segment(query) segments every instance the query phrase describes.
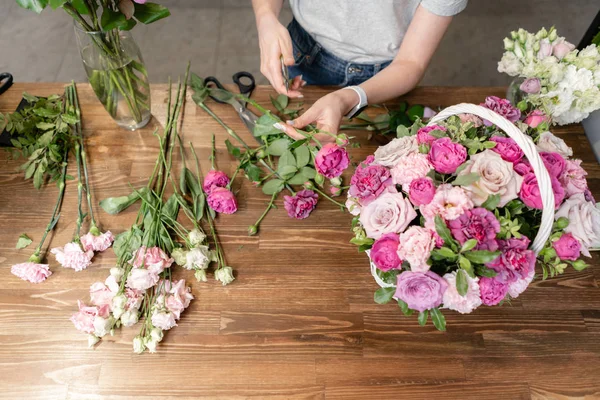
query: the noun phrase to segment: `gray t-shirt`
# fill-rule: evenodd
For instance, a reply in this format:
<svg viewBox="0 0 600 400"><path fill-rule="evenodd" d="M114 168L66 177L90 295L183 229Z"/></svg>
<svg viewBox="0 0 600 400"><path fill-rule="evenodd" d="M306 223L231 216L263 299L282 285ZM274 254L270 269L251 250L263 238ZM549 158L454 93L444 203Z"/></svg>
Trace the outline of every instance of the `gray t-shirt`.
<svg viewBox="0 0 600 400"><path fill-rule="evenodd" d="M320 44L327 50L342 59L357 63L376 63L388 61L394 58L418 6L420 4L432 13L442 16L449 16L457 14L466 7L468 0L321 0L290 0L291 8L295 18L302 27Z"/></svg>

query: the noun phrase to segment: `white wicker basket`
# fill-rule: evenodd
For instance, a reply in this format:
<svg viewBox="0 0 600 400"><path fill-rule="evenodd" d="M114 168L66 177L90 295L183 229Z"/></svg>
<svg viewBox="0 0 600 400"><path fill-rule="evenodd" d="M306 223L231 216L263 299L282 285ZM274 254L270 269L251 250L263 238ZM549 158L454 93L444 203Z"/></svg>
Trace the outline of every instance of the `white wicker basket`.
<svg viewBox="0 0 600 400"><path fill-rule="evenodd" d="M554 197L549 174L531 138L522 133L513 123L493 111L478 105L463 103L444 109L430 120L427 126L434 125L452 116L466 113L475 115L483 119L490 121L503 131L518 144L531 164L539 185L543 208L540 228L530 247L537 254L541 251L551 232L554 219ZM376 266L371 262L371 272L378 285L382 287L395 287L395 285L386 283L381 280L378 275ZM366 253L370 258L370 250Z"/></svg>

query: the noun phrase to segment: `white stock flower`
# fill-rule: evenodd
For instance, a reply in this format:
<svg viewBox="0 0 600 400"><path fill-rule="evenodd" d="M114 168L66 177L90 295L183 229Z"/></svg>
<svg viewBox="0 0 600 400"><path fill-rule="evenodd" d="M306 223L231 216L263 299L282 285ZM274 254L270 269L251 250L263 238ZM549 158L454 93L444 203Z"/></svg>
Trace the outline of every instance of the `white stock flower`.
<svg viewBox="0 0 600 400"><path fill-rule="evenodd" d="M127 303L127 298L124 294L120 294L113 297L112 301L112 305L113 309L118 308L122 308L124 309Z"/></svg>

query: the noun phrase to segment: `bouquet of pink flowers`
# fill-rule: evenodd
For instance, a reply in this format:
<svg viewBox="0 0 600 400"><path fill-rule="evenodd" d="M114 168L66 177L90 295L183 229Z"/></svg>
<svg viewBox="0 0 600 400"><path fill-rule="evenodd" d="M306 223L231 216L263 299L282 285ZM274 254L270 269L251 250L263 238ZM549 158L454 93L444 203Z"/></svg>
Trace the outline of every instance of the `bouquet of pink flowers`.
<svg viewBox="0 0 600 400"><path fill-rule="evenodd" d="M423 326L430 315L436 329L445 330L445 320L441 308L469 314L481 305L494 306L520 295L534 279L536 260L541 266L544 279L561 273L569 266L582 271L587 265L579 256L600 245L600 213L588 188L581 160L569 159L573 152L562 140L544 129L548 124L540 124L533 128L522 122L520 112L504 99L490 97L481 106L462 104L443 110L424 127L418 120L411 129L399 130L398 136L359 164L352 178L346 205L353 216L353 242L369 255L373 277L381 287L375 294L375 301L383 304L395 298L404 314L419 313L418 322Z"/></svg>

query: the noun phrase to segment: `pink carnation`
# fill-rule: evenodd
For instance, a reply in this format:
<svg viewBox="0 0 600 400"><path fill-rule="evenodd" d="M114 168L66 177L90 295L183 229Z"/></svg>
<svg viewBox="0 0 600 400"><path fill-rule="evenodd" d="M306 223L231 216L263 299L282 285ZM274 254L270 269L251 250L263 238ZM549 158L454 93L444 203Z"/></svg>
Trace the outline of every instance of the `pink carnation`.
<svg viewBox="0 0 600 400"><path fill-rule="evenodd" d="M398 163L392 168L391 173L394 184L403 186L403 190L408 191L410 183L414 180L420 178L424 178L431 169L431 167L426 154L414 153L415 154L410 154L400 159Z"/></svg>
<svg viewBox="0 0 600 400"><path fill-rule="evenodd" d="M229 190L225 188L221 187L216 187L218 188L213 188L207 198L207 203L212 209L218 213L227 214L234 214L237 210L237 202L234 194Z"/></svg>
<svg viewBox="0 0 600 400"><path fill-rule="evenodd" d="M91 260L94 254L92 250L84 251L79 243L75 242L70 242L65 245L64 248L55 248L51 250L51 253L55 255L57 262L66 268L71 268L76 271L80 271L87 268L92 263Z"/></svg>
<svg viewBox="0 0 600 400"><path fill-rule="evenodd" d="M411 271L416 272L427 272L430 267L427 262L435 245L436 241L430 230L419 226L410 226L405 232L401 233L399 238L400 244L398 250L398 257L409 262Z"/></svg>
<svg viewBox="0 0 600 400"><path fill-rule="evenodd" d="M566 192L566 196L568 197L578 193L584 193L588 190L588 186L586 178L587 173L580 165L582 160L566 160L565 168L562 174L559 178L559 180Z"/></svg>
<svg viewBox="0 0 600 400"><path fill-rule="evenodd" d="M230 181L229 177L223 172L215 169L211 169L206 175L204 179L203 185L203 189L205 193L210 194L214 188L225 188L229 185Z"/></svg>
<svg viewBox="0 0 600 400"><path fill-rule="evenodd" d="M328 143L320 149L315 158L315 165L317 172L327 178L334 178L340 176L344 170L349 166L349 157L347 152L344 148L332 143Z"/></svg>
<svg viewBox="0 0 600 400"><path fill-rule="evenodd" d="M429 224L425 225L434 229L434 220L436 215L440 216L445 220L449 221L457 218L468 210L473 208L474 204L468 194L463 188L449 184L444 184L439 186L431 202L430 203L420 207L421 213Z"/></svg>
<svg viewBox="0 0 600 400"><path fill-rule="evenodd" d="M446 281L438 275L430 271L425 273L408 271L403 271L397 278L397 285L395 297L407 303L409 308L420 312L437 307L441 305L444 293L448 285Z"/></svg>
<svg viewBox="0 0 600 400"><path fill-rule="evenodd" d="M390 169L380 165L372 165L373 157L371 156L356 168L355 172L350 181L351 185L349 191L349 195L358 199L361 204L365 205L379 196L384 191L386 187L392 184Z"/></svg>
<svg viewBox="0 0 600 400"><path fill-rule="evenodd" d="M293 196L284 196L284 206L289 216L296 219L303 219L307 218L316 206L318 199L318 195L313 191L305 189L298 192Z"/></svg>
<svg viewBox="0 0 600 400"><path fill-rule="evenodd" d="M481 297L482 302L484 305L491 306L497 305L499 303L505 298L509 287L507 283L498 280L494 278L482 277L479 281L479 286Z"/></svg>
<svg viewBox="0 0 600 400"><path fill-rule="evenodd" d="M371 259L377 268L385 272L393 269L397 269L401 267L401 260L397 253L399 244L399 236L395 233L387 233L375 241L371 249L370 256Z"/></svg>
<svg viewBox="0 0 600 400"><path fill-rule="evenodd" d="M433 125L429 126L426 126L419 129L417 133L417 143L422 144L431 145L436 139L434 136L430 135L430 131L438 130L446 132L447 130L446 128L438 125Z"/></svg>
<svg viewBox="0 0 600 400"><path fill-rule="evenodd" d="M81 243L84 250L87 251L91 250L97 252L102 252L109 248L112 244L114 240L113 234L109 230L105 233L101 233L100 235L95 235L90 232L84 235L80 239Z"/></svg>
<svg viewBox="0 0 600 400"><path fill-rule="evenodd" d="M489 139L497 144L494 148L490 149L495 152L501 156L503 160L513 163L517 162L523 158L524 154L522 150L515 141L511 138L504 137L498 136L494 136Z"/></svg>
<svg viewBox="0 0 600 400"><path fill-rule="evenodd" d="M78 302L79 311L70 318L71 322L75 325L76 329L84 333L93 334L95 330L94 325L94 320L96 316L107 318L109 315L109 309L107 305L102 306L98 307L94 306L86 306L83 302L79 301Z"/></svg>
<svg viewBox="0 0 600 400"><path fill-rule="evenodd" d="M525 278L529 275L531 270L535 268L535 263L536 257L534 252L528 249L530 241L527 237L523 236L519 239L513 238L505 240L498 240L499 250L501 254L491 262L486 265L498 273L494 279L509 283L513 282L521 278Z"/></svg>
<svg viewBox="0 0 600 400"><path fill-rule="evenodd" d="M42 264L31 262L27 262L14 265L11 268L11 273L16 276L23 280L28 281L32 283L39 283L44 281L48 277L53 273L49 269L49 264Z"/></svg>
<svg viewBox="0 0 600 400"><path fill-rule="evenodd" d="M471 239L476 239L478 243L476 249L494 251L499 247L496 241L496 236L500 231L500 224L493 213L484 208L475 208L467 211L456 219L448 222L448 226L452 233L453 237L457 239L461 245Z"/></svg>
<svg viewBox="0 0 600 400"><path fill-rule="evenodd" d="M489 109L506 118L511 122L516 122L520 119L521 115L521 111L517 108L513 107L509 101L495 96L490 96L480 105ZM484 120L484 124L488 126L494 125L490 121Z"/></svg>
<svg viewBox="0 0 600 400"><path fill-rule="evenodd" d="M467 157L467 151L465 147L458 143L454 143L449 137L442 137L444 138L437 139L431 144L431 148L428 157L430 163L436 171L445 174L454 173L459 166L464 163Z"/></svg>

